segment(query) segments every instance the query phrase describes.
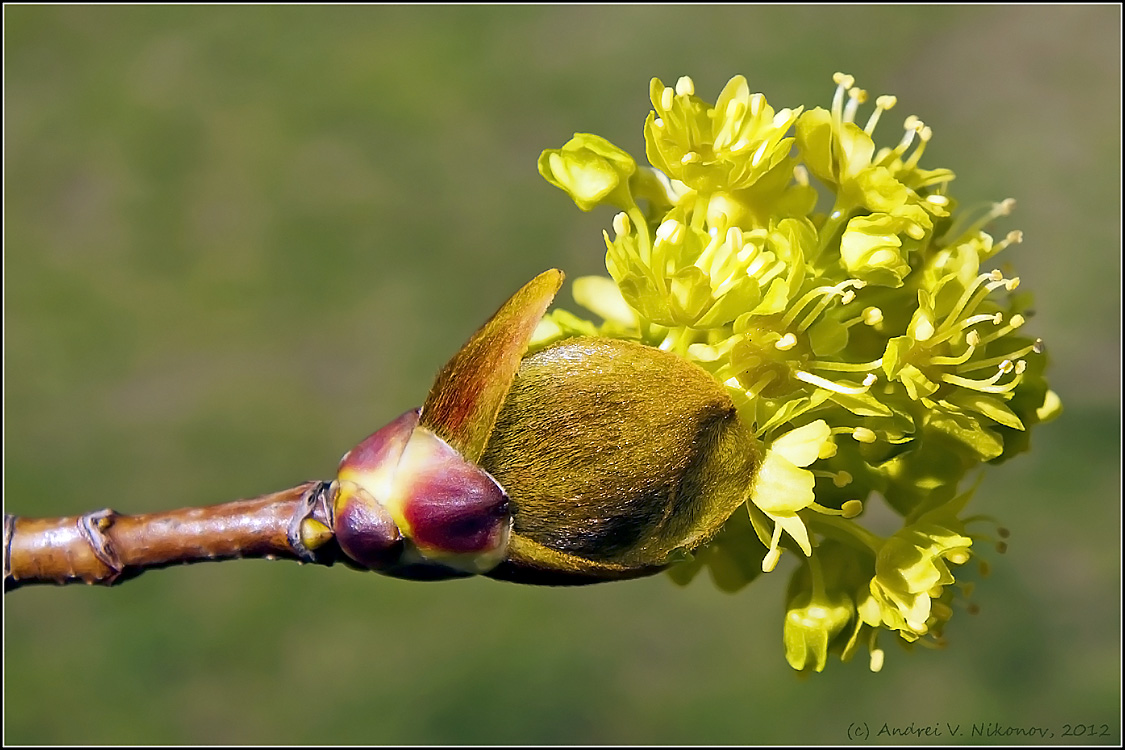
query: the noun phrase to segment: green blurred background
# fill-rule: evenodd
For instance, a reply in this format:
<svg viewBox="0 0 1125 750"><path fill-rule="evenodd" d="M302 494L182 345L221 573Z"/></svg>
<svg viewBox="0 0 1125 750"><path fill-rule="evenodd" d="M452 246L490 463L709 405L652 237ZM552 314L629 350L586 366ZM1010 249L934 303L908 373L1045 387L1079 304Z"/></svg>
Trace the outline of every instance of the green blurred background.
<svg viewBox="0 0 1125 750"><path fill-rule="evenodd" d="M1027 328L1047 340L1066 414L1034 435L1035 452L991 472L974 502L1013 530L1009 550L978 589L979 615L954 617L948 650L905 653L888 638L884 672L870 675L863 658L802 680L790 672L780 642L786 568L731 596L702 579L681 590L665 578L568 590L535 589L481 580L417 585L349 571L255 561L157 571L118 588L29 588L5 597L5 740L10 743L845 743L850 722L895 726L990 723L1064 731L1064 724L1095 724L1097 742L1120 743L1120 11L1118 7L87 7L5 6L5 510L23 515L60 515L108 506L134 512L237 499L332 475L338 456L369 432L421 401L436 370L478 324L531 275L556 265L573 277L602 270L607 213L582 214L535 173L537 155L581 130L600 134L640 156L649 78L691 75L708 100L739 72L775 106L829 105L834 70L850 72L871 94L897 93L899 106L878 130L881 144L897 143L901 119L914 112L936 131L923 165L952 167L963 203L1017 197L1020 208L997 232L1023 228L1027 241L1003 255L1037 296L1038 315ZM922 741L1017 742L969 735Z"/></svg>

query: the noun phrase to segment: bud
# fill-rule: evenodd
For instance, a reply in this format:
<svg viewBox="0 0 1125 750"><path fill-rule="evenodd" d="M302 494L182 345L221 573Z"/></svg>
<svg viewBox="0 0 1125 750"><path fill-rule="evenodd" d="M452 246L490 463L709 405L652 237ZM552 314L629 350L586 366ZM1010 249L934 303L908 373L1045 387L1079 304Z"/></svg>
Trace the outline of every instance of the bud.
<svg viewBox="0 0 1125 750"><path fill-rule="evenodd" d="M334 527L340 547L356 564L387 574L407 578L443 578L479 574L528 583L586 583L654 574L711 539L748 495L758 467L757 444L722 385L699 367L673 354L628 341L590 337L571 338L524 357L535 326L562 283L562 272L549 271L536 278L510 299L444 367L421 410L409 411L365 440L342 459L337 477Z"/></svg>

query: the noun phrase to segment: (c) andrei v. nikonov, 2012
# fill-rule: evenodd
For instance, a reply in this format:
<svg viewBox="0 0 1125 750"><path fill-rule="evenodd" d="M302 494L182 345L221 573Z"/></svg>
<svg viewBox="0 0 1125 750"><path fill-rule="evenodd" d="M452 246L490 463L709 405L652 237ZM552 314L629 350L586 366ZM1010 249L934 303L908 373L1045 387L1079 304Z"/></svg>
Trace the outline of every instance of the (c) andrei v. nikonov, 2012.
<svg viewBox="0 0 1125 750"><path fill-rule="evenodd" d="M349 566L415 580L483 575L523 583L567 585L626 579L665 571L682 584L706 568L719 587L733 591L774 570L785 550L798 561L789 584L783 633L786 658L795 669L821 671L831 651L847 659L866 647L873 671L883 664L879 635L888 630L901 642L940 641L956 601L971 590L953 575L975 555L975 544L1007 535L993 520L967 511L977 467L1027 450L1029 429L1059 413L1059 400L1045 384L1043 343L1022 334L1031 301L1014 276L989 268L995 255L1021 239L1017 231L996 242L984 229L1013 208L1011 200L968 211L949 194L952 172L919 166L931 131L916 117L907 117L900 141L877 149L874 131L895 98L878 97L865 124L855 121L868 95L841 73L830 108L775 109L735 76L712 104L697 96L688 77L669 87L654 79L644 135L649 168L598 135L582 134L540 157L539 172L586 210L605 204L619 209L605 241L608 276L575 279L573 295L600 323L549 306L563 281L561 271L545 271L513 295L443 368L422 407L405 413L343 456L335 479L225 505L135 516L107 510L54 520L5 517L5 590L35 582L120 583L152 566L245 556L270 556ZM882 502L902 519L900 529L882 537L863 525L871 502Z"/></svg>

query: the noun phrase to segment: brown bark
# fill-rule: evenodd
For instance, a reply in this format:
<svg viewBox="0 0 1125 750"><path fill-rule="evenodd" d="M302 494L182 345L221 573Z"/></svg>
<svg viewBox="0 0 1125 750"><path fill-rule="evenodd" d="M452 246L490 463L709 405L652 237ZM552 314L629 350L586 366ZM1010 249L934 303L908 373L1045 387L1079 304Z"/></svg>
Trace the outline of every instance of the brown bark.
<svg viewBox="0 0 1125 750"><path fill-rule="evenodd" d="M336 544L326 544L314 553L301 543L301 523L312 518L332 528L331 505L323 483L309 482L286 490L224 504L137 515L123 515L109 509L80 516L49 518L24 518L6 515L4 527L4 592L29 584L40 583L66 584L78 582L109 585L131 578L150 568L242 557L297 560L330 564L339 558Z"/></svg>

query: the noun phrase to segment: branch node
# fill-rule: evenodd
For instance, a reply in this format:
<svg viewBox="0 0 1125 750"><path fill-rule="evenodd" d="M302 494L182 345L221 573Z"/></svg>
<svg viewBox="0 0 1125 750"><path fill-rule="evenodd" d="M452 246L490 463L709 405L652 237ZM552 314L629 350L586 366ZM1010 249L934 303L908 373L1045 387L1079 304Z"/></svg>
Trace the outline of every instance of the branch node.
<svg viewBox="0 0 1125 750"><path fill-rule="evenodd" d="M334 528L334 510L332 501L336 490L334 482L320 481L310 486L303 495L295 510L287 529L287 542L301 562L316 563L317 559L314 550L332 538L332 533L317 539L311 548L305 540L306 521L316 522L317 528L330 530Z"/></svg>
<svg viewBox="0 0 1125 750"><path fill-rule="evenodd" d="M125 567L114 547L112 542L104 532L111 527L119 514L114 510L107 508L81 515L78 519L78 528L82 537L90 546L95 557L111 571L110 575L104 577L104 583L109 586L121 573Z"/></svg>

